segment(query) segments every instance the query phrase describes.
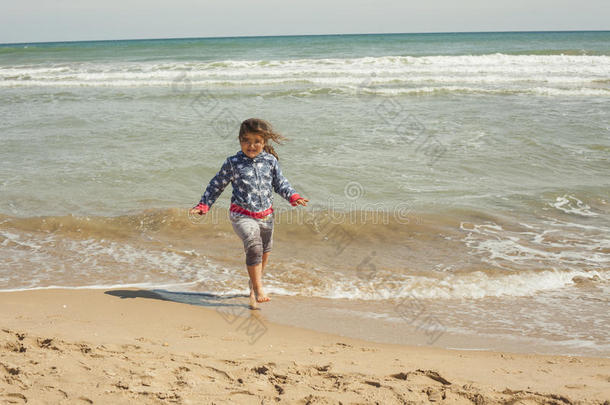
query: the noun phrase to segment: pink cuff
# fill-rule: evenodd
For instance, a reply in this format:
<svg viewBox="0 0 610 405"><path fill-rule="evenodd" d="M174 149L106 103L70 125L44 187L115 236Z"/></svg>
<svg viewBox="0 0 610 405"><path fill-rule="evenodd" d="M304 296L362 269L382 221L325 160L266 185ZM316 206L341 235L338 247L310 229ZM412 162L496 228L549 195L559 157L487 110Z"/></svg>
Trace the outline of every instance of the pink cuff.
<svg viewBox="0 0 610 405"><path fill-rule="evenodd" d="M296 206L296 205L295 201L301 198L303 198L297 193L296 193L291 196L289 201L292 206Z"/></svg>
<svg viewBox="0 0 610 405"><path fill-rule="evenodd" d="M199 203L195 208L202 211L203 213L204 214L208 212L209 210L209 206L205 204L201 203ZM200 215L202 215L201 213Z"/></svg>

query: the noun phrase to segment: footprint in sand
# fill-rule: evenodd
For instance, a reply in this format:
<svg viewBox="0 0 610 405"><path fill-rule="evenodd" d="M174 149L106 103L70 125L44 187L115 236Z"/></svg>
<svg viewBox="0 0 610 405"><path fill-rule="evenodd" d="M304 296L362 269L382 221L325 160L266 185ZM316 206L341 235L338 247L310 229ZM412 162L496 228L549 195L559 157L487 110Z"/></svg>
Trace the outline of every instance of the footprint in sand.
<svg viewBox="0 0 610 405"><path fill-rule="evenodd" d="M191 370L187 367L181 366L178 369L174 370L174 374L176 379L175 384L180 388L188 386L187 378L185 374L187 372Z"/></svg>
<svg viewBox="0 0 610 405"><path fill-rule="evenodd" d="M27 403L28 401L26 396L20 393L8 393L5 395L7 403L12 404Z"/></svg>
<svg viewBox="0 0 610 405"><path fill-rule="evenodd" d="M424 376L435 381L440 383L443 385L451 385L451 383L443 377L437 372L432 370L425 370L419 369L411 373L410 371L406 373L402 372L395 374L390 375L390 377L401 380L408 380L412 376Z"/></svg>
<svg viewBox="0 0 610 405"><path fill-rule="evenodd" d="M53 338L47 338L43 339L41 338L37 338L37 343L40 348L54 350L61 351L53 342Z"/></svg>
<svg viewBox="0 0 610 405"><path fill-rule="evenodd" d="M86 344L82 343L78 343L80 344L76 344L76 345L83 354L92 354L92 348Z"/></svg>
<svg viewBox="0 0 610 405"><path fill-rule="evenodd" d="M18 342L10 342L5 345L5 347L7 350L19 353L24 353L28 350L27 349L22 343Z"/></svg>
<svg viewBox="0 0 610 405"><path fill-rule="evenodd" d="M438 372L431 370L424 370L418 369L416 372L421 373L429 378L441 383L441 384L446 385L451 385L451 382L450 382L441 376Z"/></svg>
<svg viewBox="0 0 610 405"><path fill-rule="evenodd" d="M228 372L211 366L207 366L206 368L213 371L218 374L219 374L227 379L231 381L234 381L234 377Z"/></svg>
<svg viewBox="0 0 610 405"><path fill-rule="evenodd" d="M275 384L274 387L280 396L281 395L284 393L284 388L278 384Z"/></svg>
<svg viewBox="0 0 610 405"><path fill-rule="evenodd" d="M408 373L401 372L396 374L391 375L391 377L396 378L394 379L405 380L405 382L408 378Z"/></svg>
<svg viewBox="0 0 610 405"><path fill-rule="evenodd" d="M315 369L321 372L326 372L331 368L332 364L327 364L329 365L320 366L316 366Z"/></svg>
<svg viewBox="0 0 610 405"><path fill-rule="evenodd" d="M261 374L266 375L269 370L269 368L264 365L261 366L252 368L254 369L252 370L254 371L258 374Z"/></svg>

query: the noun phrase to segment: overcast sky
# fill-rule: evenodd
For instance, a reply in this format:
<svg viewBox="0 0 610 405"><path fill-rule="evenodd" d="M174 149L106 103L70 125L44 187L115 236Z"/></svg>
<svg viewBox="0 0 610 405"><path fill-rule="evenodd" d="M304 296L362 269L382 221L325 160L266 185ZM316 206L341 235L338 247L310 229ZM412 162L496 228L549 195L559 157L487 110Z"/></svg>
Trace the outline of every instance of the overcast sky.
<svg viewBox="0 0 610 405"><path fill-rule="evenodd" d="M172 1L138 0L3 0L0 15L0 43L151 38L313 34L417 32L556 30L610 30L610 0L416 0L312 0L302 1L278 0L176 0Z"/></svg>

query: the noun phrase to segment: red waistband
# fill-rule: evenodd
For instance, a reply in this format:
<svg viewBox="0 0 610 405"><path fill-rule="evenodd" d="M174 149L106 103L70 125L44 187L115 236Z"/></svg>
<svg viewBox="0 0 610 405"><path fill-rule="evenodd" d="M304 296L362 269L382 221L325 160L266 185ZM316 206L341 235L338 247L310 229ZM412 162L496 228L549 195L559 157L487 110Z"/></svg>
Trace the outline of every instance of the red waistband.
<svg viewBox="0 0 610 405"><path fill-rule="evenodd" d="M255 218L263 218L272 213L273 212L273 208L271 207L263 211L259 212L253 212L245 209L235 204L231 204L230 209L231 212L234 212L246 215Z"/></svg>

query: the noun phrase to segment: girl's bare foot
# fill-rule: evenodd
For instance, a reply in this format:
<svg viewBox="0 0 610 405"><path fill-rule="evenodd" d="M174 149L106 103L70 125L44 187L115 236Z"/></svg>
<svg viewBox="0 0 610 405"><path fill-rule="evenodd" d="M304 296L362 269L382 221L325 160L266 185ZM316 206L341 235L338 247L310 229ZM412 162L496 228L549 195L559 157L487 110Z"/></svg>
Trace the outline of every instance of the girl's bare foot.
<svg viewBox="0 0 610 405"><path fill-rule="evenodd" d="M260 303L265 302L266 302L270 301L270 297L269 297L263 293L261 293L256 296L256 301Z"/></svg>
<svg viewBox="0 0 610 405"><path fill-rule="evenodd" d="M267 302L270 301L270 297L269 297L263 292L262 287L263 286L258 286L258 288L252 288L252 282L250 281L251 294L250 296L252 302L252 295L256 296L255 297L255 301L259 303Z"/></svg>

